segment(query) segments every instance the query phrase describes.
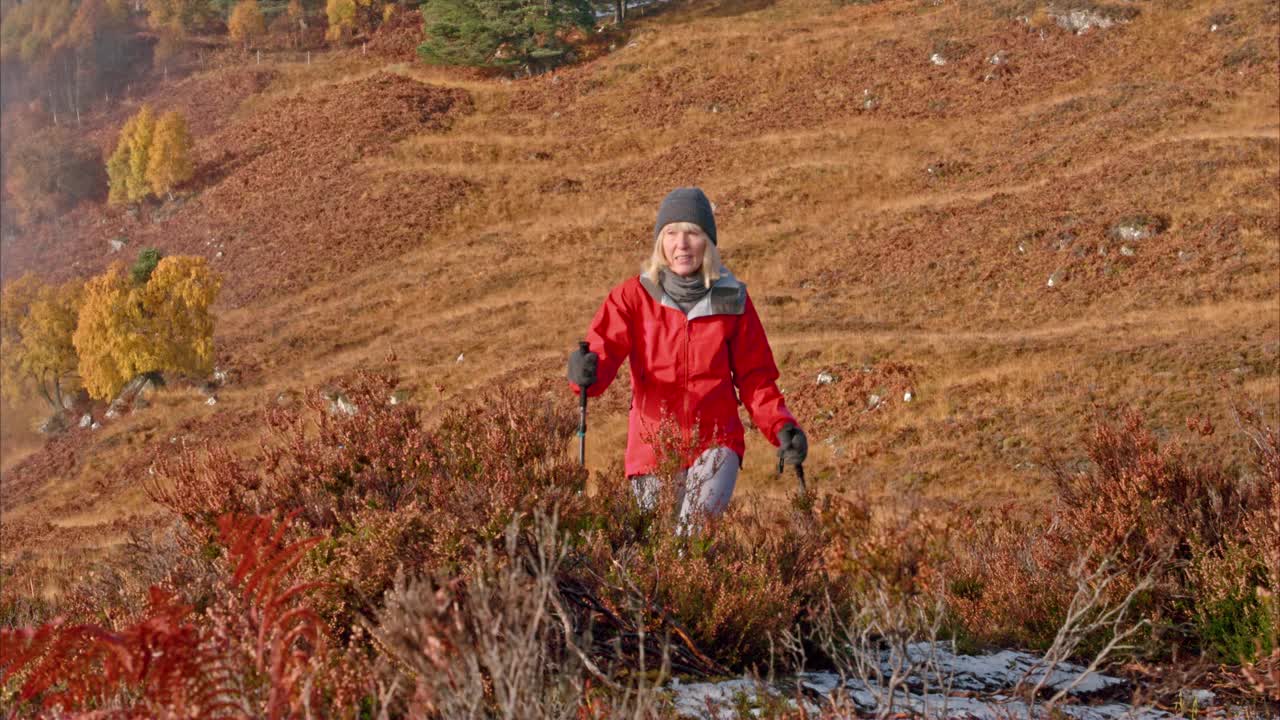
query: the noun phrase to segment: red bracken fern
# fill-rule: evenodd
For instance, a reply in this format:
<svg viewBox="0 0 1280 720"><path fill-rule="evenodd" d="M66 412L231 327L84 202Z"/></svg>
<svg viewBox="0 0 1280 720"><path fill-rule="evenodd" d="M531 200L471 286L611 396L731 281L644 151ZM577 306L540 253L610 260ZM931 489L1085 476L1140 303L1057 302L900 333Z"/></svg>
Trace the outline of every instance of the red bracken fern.
<svg viewBox="0 0 1280 720"><path fill-rule="evenodd" d="M209 659L201 656L198 627L190 620L191 609L160 589L153 588L148 609L142 621L117 633L89 624L67 625L58 620L34 629L0 630L0 663L4 668L3 680L7 683L11 678L25 676L18 695L21 700L36 701L44 708L71 710L111 704L122 687L136 688L144 696L139 712L147 706L165 707L181 717L199 714L188 710L202 708L215 709L219 689L203 682L208 677L199 670ZM121 711L124 716L139 714Z"/></svg>
<svg viewBox="0 0 1280 720"><path fill-rule="evenodd" d="M224 598L204 617L193 615L192 608L160 588L151 588L149 605L138 622L116 633L92 624L69 625L59 620L36 628L0 630L0 685L21 682L17 699L48 710L77 711L92 709L112 717L293 717L306 705L317 708L319 688L313 683L314 659L322 655L326 644L321 623L306 601L317 584L286 584L293 568L315 539L284 543L288 522L273 526L269 518L227 515L219 519L220 535L234 569Z"/></svg>
<svg viewBox="0 0 1280 720"><path fill-rule="evenodd" d="M319 537L283 544L289 521L274 526L268 517L225 515L218 520L220 535L235 565L232 581L246 607L239 617L251 632L257 629L252 655L254 671L270 679L264 710L272 719L297 715L304 703L307 675L313 668L310 658L323 655L325 640L323 625L315 611L303 601L308 594L321 587L322 583L304 583L285 585L285 581L307 550L318 542Z"/></svg>

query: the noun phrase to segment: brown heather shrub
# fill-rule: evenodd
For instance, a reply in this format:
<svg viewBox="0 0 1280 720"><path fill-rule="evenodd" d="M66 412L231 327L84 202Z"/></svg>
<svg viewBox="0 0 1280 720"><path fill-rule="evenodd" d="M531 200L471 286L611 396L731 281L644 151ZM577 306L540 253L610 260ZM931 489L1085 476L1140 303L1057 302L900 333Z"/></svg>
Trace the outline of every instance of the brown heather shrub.
<svg viewBox="0 0 1280 720"><path fill-rule="evenodd" d="M402 567L413 575L461 571L478 550L499 540L512 520L558 506L568 516L583 501L577 492L586 476L563 451L577 424L569 405L539 405L532 397L504 390L448 414L433 432L423 426L419 409L410 404L389 402L398 384L394 376L364 373L342 384L340 405L312 391L301 408L271 408L265 415L267 430L258 453L241 458L215 446L191 451L157 469L160 480L148 488L153 499L180 514L199 531L208 532L210 519L229 511L296 515L299 531L323 538L305 565L311 576L333 584L324 611L335 628L350 627L354 614L371 612Z"/></svg>
<svg viewBox="0 0 1280 720"><path fill-rule="evenodd" d="M987 513L960 515L955 536L955 551L948 565L947 603L962 643L989 646L1014 646L1043 649L1052 643L1073 589L1069 573L1069 559L1063 556L1061 545L1048 534L1049 519L1043 515L1022 513L1009 504Z"/></svg>
<svg viewBox="0 0 1280 720"><path fill-rule="evenodd" d="M1119 561L1137 564L1168 559L1185 560L1191 557L1191 543L1217 545L1237 527L1246 511L1245 489L1222 465L1197 461L1179 441L1160 445L1139 412L1126 408L1117 422L1099 419L1086 443L1091 469L1073 474L1056 462L1051 471L1058 494L1058 519L1066 540L1118 555Z"/></svg>
<svg viewBox="0 0 1280 720"><path fill-rule="evenodd" d="M706 672L771 664L776 642L795 627L823 594L822 538L807 513L767 512L740 497L725 515L715 520L703 518L692 532L683 532L669 512L642 512L631 498L628 482L600 477L597 500L601 518L616 517L615 524L602 523L584 536L576 578L619 618L639 617L644 630L652 634L673 633L674 643L690 652L673 660L678 669ZM661 509L675 505L666 481L658 505Z"/></svg>
<svg viewBox="0 0 1280 720"><path fill-rule="evenodd" d="M873 589L881 589L895 596L919 596L937 593L948 553L953 520L950 512L933 512L908 499L897 507L872 507L867 501L824 498L819 507L819 524L824 535L824 566L832 586L857 592Z"/></svg>
<svg viewBox="0 0 1280 720"><path fill-rule="evenodd" d="M198 615L176 595L153 586L146 608L137 621L114 631L92 624L72 624L59 620L32 629L0 630L0 696L11 702L13 713L94 712L94 716L127 718L162 717L298 717L307 712L331 717L356 707L353 696L340 690L362 676L359 664L343 663L344 682L329 682L334 673L322 625L307 602L316 585L292 583L294 567L315 539L286 543L287 523L273 524L269 518L227 515L218 520L218 541L227 553L217 597L205 613Z"/></svg>
<svg viewBox="0 0 1280 720"><path fill-rule="evenodd" d="M1277 614L1274 606L1275 578L1266 567L1274 560L1276 535L1267 531L1277 492L1275 478L1276 433L1255 413L1242 417L1242 428L1255 449L1254 469L1244 472L1194 457L1185 444L1176 440L1160 445L1138 412L1124 409L1116 421L1100 420L1087 443L1091 469L1071 474L1055 465L1054 478L1060 496L1055 529L1066 553L1084 548L1111 555L1123 566L1131 568L1131 581L1152 566L1163 568L1155 588L1139 605L1156 629L1154 650L1167 652L1172 644L1234 664L1269 653L1275 642ZM1201 419L1190 423L1201 436L1212 434L1212 426ZM1118 584L1117 593L1129 590Z"/></svg>
<svg viewBox="0 0 1280 720"><path fill-rule="evenodd" d="M1091 439L1089 470L1056 474L1062 496L1053 518L1004 509L986 516L909 504L890 509L828 496L801 496L771 508L740 496L725 516L678 524L671 478L690 448L677 436L657 438L666 455L660 510L641 510L620 467L597 476L593 495L583 493L585 474L567 451L577 421L570 401L549 401L532 391L502 390L450 411L428 429L417 407L392 401L396 379L366 372L343 383L333 402L313 392L302 407L266 410L262 446L244 459L212 446L160 465L150 495L183 518L191 531L179 552L217 567L230 516L274 518L255 521L248 550L230 541L239 569L230 583L200 579L199 564L160 581L188 586L208 609L195 621L180 612L170 624L220 638L219 651L257 691L249 706L297 708L299 702L395 717L652 716L652 684L674 673L702 676L755 669L792 670L813 657L853 674L875 675L882 651L904 658L911 643L940 640L948 629L973 642L1049 646L1077 592L1080 579L1105 571L1107 590L1124 599L1153 566L1166 569L1156 590L1142 593L1139 610L1187 645L1252 660L1241 669L1242 684L1271 671L1265 656L1274 645L1275 558L1266 541L1276 526L1276 440L1271 428L1254 432L1261 476L1239 476L1212 465L1194 464L1178 443L1161 446L1132 412L1118 425L1101 424ZM1089 626L1061 652L1089 652ZM129 592L87 594L108 604L127 605ZM276 628L277 642L262 645L263 628ZM139 614L140 622L167 612L161 608Z"/></svg>
<svg viewBox="0 0 1280 720"><path fill-rule="evenodd" d="M1050 465L1058 496L1055 508L1044 515L1008 507L987 515L961 515L948 571L946 592L949 611L962 640L979 645L1017 645L1043 649L1053 642L1076 586L1072 575L1089 574L1105 562L1114 578L1107 601L1117 601L1154 570L1155 586L1137 596L1135 610L1152 625L1144 651L1151 656L1202 655L1235 665L1266 657L1277 645L1280 611L1276 602L1280 563L1280 439L1258 412L1236 409L1242 434L1254 452L1253 468L1242 469L1200 458L1178 439L1161 445L1138 412L1124 409L1114 420L1100 415L1087 443L1088 466L1072 473L1056 462ZM1207 417L1189 418L1188 428L1203 438L1216 431ZM1077 567L1081 557L1095 558L1092 566Z"/></svg>
<svg viewBox="0 0 1280 720"><path fill-rule="evenodd" d="M215 447L189 453L159 469L150 494L206 533L210 519L228 511L296 515L299 533L322 537L303 567L309 577L333 584L321 607L335 633L346 634L357 617L372 617L399 573L418 578L455 578L467 585L478 558L495 551L503 555L503 537L513 523L523 528L536 516L557 513L562 530L574 539L574 550L561 573L562 581L582 594L575 621L597 627L593 642L600 653L636 658L641 648L628 638L646 632L651 654L667 633L679 642L675 665L698 674L769 662L773 641L803 619L805 610L822 594L822 535L811 513L767 512L739 503L719 521L703 521L695 534L679 534L673 516L640 512L620 471L600 478L595 496L580 494L586 477L566 450L577 424L571 403L550 403L531 394L503 390L445 414L438 426L426 430L416 407L388 402L397 385L393 377L365 373L343 384L341 396L357 410L351 415L313 393L301 409L272 409L267 416L268 434L254 456L241 459ZM683 454L673 439L666 444L670 474ZM608 621L598 622L590 602L604 603Z"/></svg>
<svg viewBox="0 0 1280 720"><path fill-rule="evenodd" d="M98 562L71 587L61 603L61 611L67 617L78 621L96 623L110 630L117 630L136 621L145 610L152 590L157 588L175 596L180 596L199 611L210 604L222 580L222 573L210 557L202 553L184 522L175 519L160 528L132 530L115 562Z"/></svg>

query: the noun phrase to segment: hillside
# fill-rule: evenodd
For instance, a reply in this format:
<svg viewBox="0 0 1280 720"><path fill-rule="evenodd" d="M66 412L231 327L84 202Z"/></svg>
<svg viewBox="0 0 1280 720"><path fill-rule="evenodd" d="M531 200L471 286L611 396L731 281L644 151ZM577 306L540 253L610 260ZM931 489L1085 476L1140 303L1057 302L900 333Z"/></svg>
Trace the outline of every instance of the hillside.
<svg viewBox="0 0 1280 720"><path fill-rule="evenodd" d="M7 406L0 536L5 570L35 590L53 595L121 544L131 530L164 523L140 486L153 458L201 441L242 449L255 445L254 410L394 354L408 389L429 410L502 383L561 391L564 362L608 288L634 273L648 250L656 203L672 186L697 184L716 202L721 253L760 307L791 403L812 438L809 475L824 490L987 505L1045 502L1047 457L1075 462L1095 406L1133 405L1165 435L1181 433L1186 417L1207 414L1220 429L1223 453L1234 452L1231 402L1258 403L1275 418L1280 401L1280 10L1270 1L1069 3L1052 12L1035 0L978 3L893 0L871 3L710 1L681 3L637 20L617 50L583 65L516 81L426 67L408 57L339 50L306 62L275 60L196 73L138 95L85 130L105 150L138 104L188 111L200 156L196 178L175 201L129 213L90 205L2 242L3 279L31 270L59 279L96 273L113 260L109 240L126 237L126 256L142 247L205 255L225 277L217 334L219 362L236 376L211 405L193 391L171 386L147 410L39 443L13 426L38 422ZM593 409L587 464L603 471L620 458L625 440L626 384L618 382ZM771 450L758 434L750 438L741 489L779 499L794 481L773 476ZM1104 24L1075 32L1053 20L1065 7Z"/></svg>

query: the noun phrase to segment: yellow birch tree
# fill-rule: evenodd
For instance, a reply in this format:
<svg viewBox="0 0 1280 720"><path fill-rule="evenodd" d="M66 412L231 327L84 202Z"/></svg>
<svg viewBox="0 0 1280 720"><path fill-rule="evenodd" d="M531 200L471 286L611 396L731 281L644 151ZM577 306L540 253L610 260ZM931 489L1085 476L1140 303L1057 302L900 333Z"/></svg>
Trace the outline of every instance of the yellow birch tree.
<svg viewBox="0 0 1280 720"><path fill-rule="evenodd" d="M108 399L116 395L124 385L140 374L155 371L173 371L200 376L208 373L213 363L213 319L211 308L222 282L202 257L174 256L161 259L144 286L131 283L123 263L115 263L102 275L91 279L87 284L73 340L79 359L78 367L84 386L93 398Z"/></svg>
<svg viewBox="0 0 1280 720"><path fill-rule="evenodd" d="M17 398L34 390L55 410L61 410L63 391L74 386L73 378L77 367L77 359L72 339L82 299L83 285L77 281L71 281L60 286L46 284L29 274L8 284L0 301L0 387L6 397Z"/></svg>
<svg viewBox="0 0 1280 720"><path fill-rule="evenodd" d="M150 331L162 369L178 371L197 376L207 375L212 369L214 360L213 330L214 319L210 309L221 287L221 278L211 271L205 258L198 256L174 256L163 258L152 273L144 289L144 303L151 322Z"/></svg>
<svg viewBox="0 0 1280 720"><path fill-rule="evenodd" d="M129 202L129 176L131 164L130 157L130 139L135 131L137 121L135 116L128 119L120 132L115 150L107 162L108 186L108 203L114 205L123 204Z"/></svg>
<svg viewBox="0 0 1280 720"><path fill-rule="evenodd" d="M132 133L128 138L128 150L129 170L126 182L128 201L135 202L143 199L152 191L147 178L147 173L155 127L154 116L149 106L144 105L136 116Z"/></svg>
<svg viewBox="0 0 1280 720"><path fill-rule="evenodd" d="M327 0L326 11L329 26L325 37L334 42L346 41L358 29L371 30L376 23L377 16L381 14L374 0Z"/></svg>
<svg viewBox="0 0 1280 720"><path fill-rule="evenodd" d="M91 397L109 400L130 380L138 374L153 369L154 361L148 349L144 334L140 332L144 318L143 309L129 280L123 264L117 261L103 274L90 279L85 286L85 294L73 340L78 355L78 369L83 385Z"/></svg>
<svg viewBox="0 0 1280 720"><path fill-rule="evenodd" d="M231 41L242 43L247 48L249 42L265 33L266 27L265 20L257 0L241 0L233 9L228 20L228 28Z"/></svg>
<svg viewBox="0 0 1280 720"><path fill-rule="evenodd" d="M356 12L356 0L327 0L326 7L326 14L328 22L328 29L325 37L332 42L339 42L346 39L354 29Z"/></svg>
<svg viewBox="0 0 1280 720"><path fill-rule="evenodd" d="M172 111L163 115L156 126L149 154L147 177L150 188L158 195L170 195L174 187L190 179L194 174L192 141L185 117L177 111Z"/></svg>

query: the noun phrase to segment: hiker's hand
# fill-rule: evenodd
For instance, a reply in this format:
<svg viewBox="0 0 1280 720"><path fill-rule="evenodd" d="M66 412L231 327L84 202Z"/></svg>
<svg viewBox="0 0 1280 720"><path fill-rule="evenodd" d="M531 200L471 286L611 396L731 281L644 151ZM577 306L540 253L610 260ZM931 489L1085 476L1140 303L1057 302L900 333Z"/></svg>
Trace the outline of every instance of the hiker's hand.
<svg viewBox="0 0 1280 720"><path fill-rule="evenodd" d="M578 348L570 354L568 362L568 379L582 388L592 385L596 382L599 358L598 354Z"/></svg>
<svg viewBox="0 0 1280 720"><path fill-rule="evenodd" d="M806 460L808 447L807 439L803 431L793 423L789 422L778 431L779 448L778 453L780 465L800 465Z"/></svg>

